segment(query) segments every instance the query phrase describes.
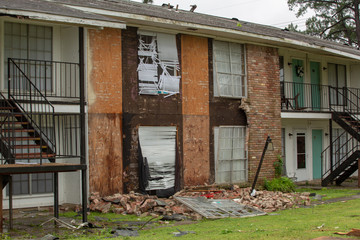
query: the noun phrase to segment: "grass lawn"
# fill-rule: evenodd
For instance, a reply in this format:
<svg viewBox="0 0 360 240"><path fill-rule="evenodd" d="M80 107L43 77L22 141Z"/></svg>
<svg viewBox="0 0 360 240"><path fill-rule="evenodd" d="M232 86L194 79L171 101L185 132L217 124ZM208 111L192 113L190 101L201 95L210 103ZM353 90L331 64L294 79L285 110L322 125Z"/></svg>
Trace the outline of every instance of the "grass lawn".
<svg viewBox="0 0 360 240"><path fill-rule="evenodd" d="M214 220L204 220L194 224L174 226L171 222L166 226L155 226L150 229L143 230L139 232L140 236L131 238L140 239L174 239L173 232L178 232L177 228L182 231L192 231L196 233L189 233L180 237L183 239L208 239L206 240L217 239L310 239L322 236L341 236L332 234L339 231L344 232L350 231L353 228L360 228L360 199L321 205L312 206L307 208L299 208L279 211L269 215L249 218L233 218ZM347 196L356 194L360 191L355 190L329 189L324 189L319 190L305 189L298 190L304 192L315 192L321 195L327 195L327 199ZM81 239L90 239L88 237ZM98 237L93 239L100 239Z"/></svg>
<svg viewBox="0 0 360 240"><path fill-rule="evenodd" d="M309 188L300 188L295 190L298 192L306 192L315 193L323 196L325 196L321 199L326 200L334 198L345 197L353 195L360 194L360 189L336 189L338 188L332 189L324 188L317 190L316 190Z"/></svg>
<svg viewBox="0 0 360 240"><path fill-rule="evenodd" d="M192 231L196 233L189 233L180 237L182 239L204 239L209 240L214 239L310 239L322 236L334 236L341 237L338 235L334 235L334 232L347 232L354 228L360 228L360 199L313 206L305 208L297 208L279 211L268 215L248 218L231 218L215 220L204 220L190 224L182 224L178 222L171 222L164 224L155 223L147 225L143 230L139 231L139 237L119 237L115 239L174 239L173 232L184 231ZM130 215L126 216L113 214L90 213L88 221L103 226L103 229L82 229L73 231L49 233L62 239L104 239L111 236L110 229L119 226L118 221L147 221L151 217L141 218ZM353 190L329 189L314 190L308 189L301 189L298 191L313 192L322 195L327 195L327 198L342 197L356 194L360 191ZM74 216L74 212L70 212L62 215L70 219ZM105 219L99 223L95 222L100 218Z"/></svg>

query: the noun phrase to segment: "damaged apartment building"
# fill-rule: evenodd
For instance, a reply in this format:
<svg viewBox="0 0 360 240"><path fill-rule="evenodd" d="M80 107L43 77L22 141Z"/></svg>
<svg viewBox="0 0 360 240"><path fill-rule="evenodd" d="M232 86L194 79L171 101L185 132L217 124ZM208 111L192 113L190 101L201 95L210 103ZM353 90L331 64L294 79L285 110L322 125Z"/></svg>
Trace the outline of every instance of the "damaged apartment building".
<svg viewBox="0 0 360 240"><path fill-rule="evenodd" d="M288 31L238 20L217 17L175 8L150 5L124 0L2 0L0 4L0 70L1 110L6 117L2 118L0 152L1 156L0 175L5 179L12 177L11 185L3 186L4 208L12 207L7 201L10 197L14 207L44 206L56 203L86 203L88 192L98 192L102 196L133 191L155 194L171 194L188 186L212 184L250 184L254 179L267 137L271 137L274 150L266 152L259 180L274 178L274 163L281 157L284 161L284 174L298 181L315 179L336 180L356 171L358 137L345 118L345 114L353 118L358 108L359 100L360 52L351 47ZM345 175L340 169L350 169Z"/></svg>

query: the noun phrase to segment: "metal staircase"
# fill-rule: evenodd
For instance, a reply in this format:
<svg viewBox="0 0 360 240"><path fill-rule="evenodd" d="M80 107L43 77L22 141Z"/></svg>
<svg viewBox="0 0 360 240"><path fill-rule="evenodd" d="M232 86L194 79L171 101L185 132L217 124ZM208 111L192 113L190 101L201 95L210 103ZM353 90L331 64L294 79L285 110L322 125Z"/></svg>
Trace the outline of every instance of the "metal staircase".
<svg viewBox="0 0 360 240"><path fill-rule="evenodd" d="M341 135L331 142L330 146L322 152L322 186L326 186L334 181L338 186L354 173L358 168L358 161L360 157L360 119L356 116L360 113L359 108L360 99L348 89L342 87L341 91L336 91L336 95L340 96L343 101L341 106L335 106L330 104L330 110L332 113L332 120L338 124L344 131Z"/></svg>
<svg viewBox="0 0 360 240"><path fill-rule="evenodd" d="M32 121L27 118L27 114L21 111L21 109L12 101L6 99L1 93L0 100L0 152L5 160L5 163L13 164L32 159L39 159L40 163L41 163L43 159L47 159L51 162L55 162L55 153L51 143L48 138L44 137L44 133L38 131L39 127L32 124Z"/></svg>

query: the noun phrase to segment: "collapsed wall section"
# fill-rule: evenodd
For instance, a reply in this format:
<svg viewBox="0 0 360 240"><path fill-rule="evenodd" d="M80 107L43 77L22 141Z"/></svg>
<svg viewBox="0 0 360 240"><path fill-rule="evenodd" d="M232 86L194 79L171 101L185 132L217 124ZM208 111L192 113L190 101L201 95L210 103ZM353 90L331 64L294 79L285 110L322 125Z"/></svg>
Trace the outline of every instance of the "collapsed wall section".
<svg viewBox="0 0 360 240"><path fill-rule="evenodd" d="M123 191L122 180L123 176L122 161L122 67L121 30L105 28L101 30L88 29L88 47L87 51L88 57L88 90L88 128L89 178L90 192L99 192L101 196L108 195Z"/></svg>

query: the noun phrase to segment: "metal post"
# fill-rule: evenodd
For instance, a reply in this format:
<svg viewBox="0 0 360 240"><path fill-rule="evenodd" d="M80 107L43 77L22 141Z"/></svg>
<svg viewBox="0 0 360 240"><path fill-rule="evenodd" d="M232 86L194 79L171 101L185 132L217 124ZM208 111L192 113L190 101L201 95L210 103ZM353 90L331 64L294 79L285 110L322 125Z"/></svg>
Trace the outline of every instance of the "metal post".
<svg viewBox="0 0 360 240"><path fill-rule="evenodd" d="M330 149L330 157L329 155L330 161L330 169L332 173L333 171L333 140L332 125L332 119L329 119L329 133ZM328 171L327 169L326 171Z"/></svg>
<svg viewBox="0 0 360 240"><path fill-rule="evenodd" d="M58 181L58 172L54 172L54 216L55 218L59 218L59 198Z"/></svg>
<svg viewBox="0 0 360 240"><path fill-rule="evenodd" d="M85 125L86 127L85 112L85 72L84 49L84 31L83 27L79 27L79 53L80 87L80 123L81 135L80 152L81 158L80 162L82 165L86 165L86 130ZM87 172L86 168L85 170L81 170L82 188L82 212L83 222L87 222Z"/></svg>
<svg viewBox="0 0 360 240"><path fill-rule="evenodd" d="M11 79L11 75L10 77L11 73L10 62L10 58L8 58L8 99L10 99L10 91Z"/></svg>
<svg viewBox="0 0 360 240"><path fill-rule="evenodd" d="M272 141L270 137L271 136L268 136L264 147L263 151L258 167L254 180L254 182L253 182L250 194L253 196L255 195L255 192L254 191L257 180L260 172L261 168L264 158L266 151L268 147L268 144Z"/></svg>
<svg viewBox="0 0 360 240"><path fill-rule="evenodd" d="M13 206L12 202L13 203L12 199L13 195L13 190L12 179L12 175L9 175L9 229L13 229Z"/></svg>

